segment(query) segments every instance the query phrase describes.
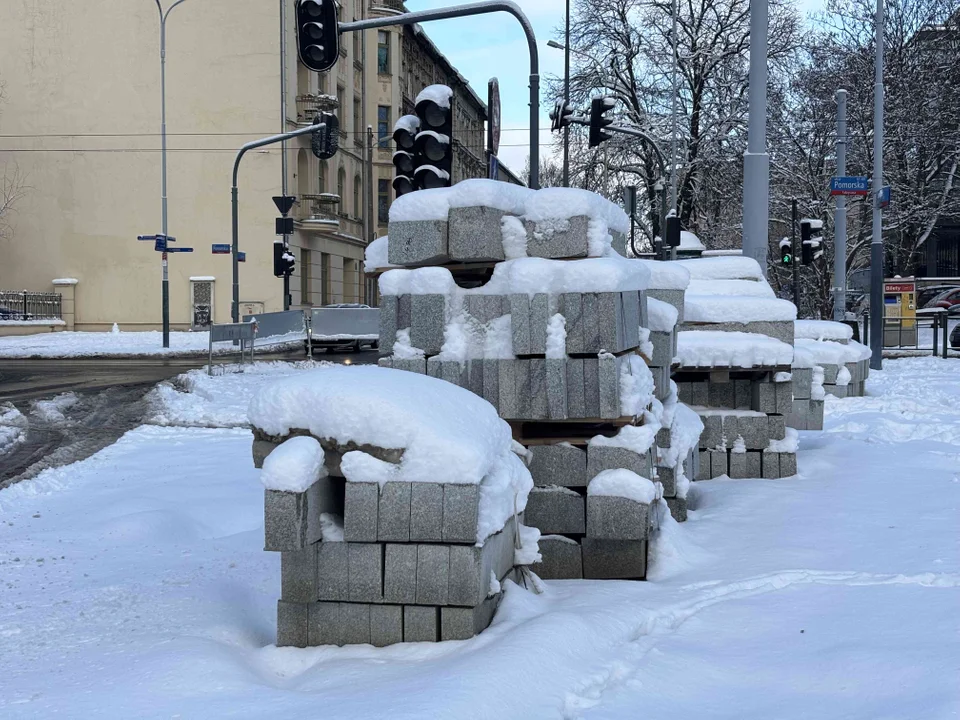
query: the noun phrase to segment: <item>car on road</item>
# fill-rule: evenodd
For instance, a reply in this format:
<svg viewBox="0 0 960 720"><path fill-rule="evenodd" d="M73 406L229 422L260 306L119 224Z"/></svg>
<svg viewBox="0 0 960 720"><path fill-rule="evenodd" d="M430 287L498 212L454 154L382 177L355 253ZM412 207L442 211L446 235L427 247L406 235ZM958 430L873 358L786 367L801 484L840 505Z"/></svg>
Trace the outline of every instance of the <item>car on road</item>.
<svg viewBox="0 0 960 720"><path fill-rule="evenodd" d="M952 315L960 311L960 287L945 291L933 299L926 307L931 309L936 308L946 309Z"/></svg>
<svg viewBox="0 0 960 720"><path fill-rule="evenodd" d="M923 288L917 291L916 302L916 308L921 309L926 308L941 295L950 291L960 289L960 286L953 284L941 284Z"/></svg>
<svg viewBox="0 0 960 720"><path fill-rule="evenodd" d="M957 324L954 328L949 338L951 347L956 350L960 350L960 324Z"/></svg>

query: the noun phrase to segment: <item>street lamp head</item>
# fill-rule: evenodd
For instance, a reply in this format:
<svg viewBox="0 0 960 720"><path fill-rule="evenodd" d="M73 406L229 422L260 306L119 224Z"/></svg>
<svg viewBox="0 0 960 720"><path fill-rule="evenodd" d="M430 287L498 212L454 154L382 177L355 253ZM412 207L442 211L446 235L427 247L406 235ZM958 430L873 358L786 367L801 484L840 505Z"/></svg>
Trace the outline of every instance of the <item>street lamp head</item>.
<svg viewBox="0 0 960 720"><path fill-rule="evenodd" d="M566 49L566 46L554 40L550 40L547 42L547 46L555 49L564 50Z"/></svg>

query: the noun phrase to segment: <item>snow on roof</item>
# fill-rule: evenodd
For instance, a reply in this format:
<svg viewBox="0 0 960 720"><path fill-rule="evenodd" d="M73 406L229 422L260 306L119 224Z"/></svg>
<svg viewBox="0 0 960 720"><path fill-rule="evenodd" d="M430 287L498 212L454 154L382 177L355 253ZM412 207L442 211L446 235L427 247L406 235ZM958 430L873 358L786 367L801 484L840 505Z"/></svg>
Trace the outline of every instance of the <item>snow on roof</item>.
<svg viewBox="0 0 960 720"><path fill-rule="evenodd" d="M774 298L775 294L767 282L750 280L714 280L692 279L687 289L687 295L711 295L734 296L770 298Z"/></svg>
<svg viewBox="0 0 960 720"><path fill-rule="evenodd" d="M450 102L454 94L452 89L445 85L436 84L425 87L418 95L415 100L415 105L419 105L422 101L431 101L440 107L445 109L450 107Z"/></svg>
<svg viewBox="0 0 960 720"><path fill-rule="evenodd" d="M647 266L640 261L627 259L617 255L607 257L572 260L555 260L540 258L521 258L497 263L491 278L483 287L467 290L457 287L449 270L443 267L389 270L380 277L380 290L383 295L424 294L450 294L477 295L522 293L609 292L646 289L649 278Z"/></svg>
<svg viewBox="0 0 960 720"><path fill-rule="evenodd" d="M56 286L59 285L74 285L78 284L78 280L75 278L60 278L52 280L52 284Z"/></svg>
<svg viewBox="0 0 960 720"><path fill-rule="evenodd" d="M845 344L827 341L820 341L807 338L796 338L795 343L796 348L807 356L812 359L811 366L814 364L819 365L829 364L836 365L842 365L849 362L857 362L871 357L871 349L858 342L852 340ZM797 365L797 367L804 367L804 365Z"/></svg>
<svg viewBox="0 0 960 720"><path fill-rule="evenodd" d="M691 274L685 267L676 262L671 262L647 260L637 260L645 264L650 273L650 288L664 290L685 290L690 282Z"/></svg>
<svg viewBox="0 0 960 720"><path fill-rule="evenodd" d="M696 235L693 232L682 230L680 237L680 244L677 250L706 250L706 248Z"/></svg>
<svg viewBox="0 0 960 720"><path fill-rule="evenodd" d="M748 297L725 295L692 295L688 293L684 299L684 322L707 323L738 322L743 323L758 321L791 321L796 319L797 309L791 302L776 298Z"/></svg>
<svg viewBox="0 0 960 720"><path fill-rule="evenodd" d="M677 309L669 304L651 297L647 297L648 321L648 327L651 331L662 332L670 332L676 326L679 314Z"/></svg>
<svg viewBox="0 0 960 720"><path fill-rule="evenodd" d="M843 323L823 320L797 320L794 325L795 337L800 338L819 340L848 341L853 338L853 328Z"/></svg>
<svg viewBox="0 0 960 720"><path fill-rule="evenodd" d="M389 246L388 236L384 235L376 239L366 247L365 252L364 269L368 272L375 270L395 267L388 262L388 250Z"/></svg>
<svg viewBox="0 0 960 720"><path fill-rule="evenodd" d="M753 333L712 331L683 331L678 334L678 348L677 353L680 363L686 367L730 367L745 368L790 365L793 358L793 349L790 345L769 336Z"/></svg>
<svg viewBox="0 0 960 720"><path fill-rule="evenodd" d="M626 469L621 468L603 471L590 480L587 489L588 496L610 496L627 498L642 504L650 504L656 499L657 491L656 487L652 481Z"/></svg>
<svg viewBox="0 0 960 720"><path fill-rule="evenodd" d="M210 282L215 281L215 276L190 276L189 279L190 281L201 282Z"/></svg>
<svg viewBox="0 0 960 720"><path fill-rule="evenodd" d="M278 446L265 458L259 478L266 489L291 492L304 492L322 476L326 475L324 464L324 452L320 444L315 438L307 436L297 436L288 439Z"/></svg>
<svg viewBox="0 0 960 720"><path fill-rule="evenodd" d="M678 261L678 264L689 270L692 279L747 280L765 280L758 262L751 258L739 256L724 256L722 257L709 257Z"/></svg>

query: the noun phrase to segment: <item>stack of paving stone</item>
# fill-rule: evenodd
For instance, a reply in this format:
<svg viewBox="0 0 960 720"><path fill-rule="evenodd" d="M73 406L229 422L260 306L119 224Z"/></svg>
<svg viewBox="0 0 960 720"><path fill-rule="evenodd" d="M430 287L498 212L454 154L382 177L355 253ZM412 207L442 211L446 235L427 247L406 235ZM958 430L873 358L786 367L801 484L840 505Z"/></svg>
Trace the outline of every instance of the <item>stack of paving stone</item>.
<svg viewBox="0 0 960 720"><path fill-rule="evenodd" d="M774 298L755 261L740 257L719 257L685 261L678 263L690 271L693 279L685 295L685 315L678 338L679 367L674 374L680 399L700 415L704 428L699 441L699 464L696 477L697 481L727 475L734 478L776 478L793 476L797 471L795 430L786 428L786 418L793 410L791 367L793 359L793 323L796 311L790 302Z"/></svg>
<svg viewBox="0 0 960 720"><path fill-rule="evenodd" d="M791 412L786 419L787 426L799 430L822 430L824 413L824 369L813 362L812 355L799 347L795 347L795 352L791 375L793 400Z"/></svg>
<svg viewBox="0 0 960 720"><path fill-rule="evenodd" d="M654 462L655 437L660 419L650 412L655 387L642 351L647 328L646 264L621 257L628 220L619 208L593 194L564 188L518 193L512 210L450 205L446 219L417 220L394 210L423 202L424 198L400 198L391 210L388 255L390 265L405 267L381 275L381 365L435 376L468 389L489 401L512 426L514 438L528 448L534 487L527 501L524 523L541 531L539 545L543 560L535 569L544 578L642 578L646 575L647 541L657 505ZM607 494L616 481L603 481L591 492L591 482L606 472L627 472L616 477L639 491L629 497ZM657 391L668 394L672 338L667 338ZM544 219L544 209L572 213L571 207L584 207L590 214ZM484 181L468 181L485 196ZM464 202L463 183L451 189Z"/></svg>
<svg viewBox="0 0 960 720"><path fill-rule="evenodd" d="M401 642L467 639L487 628L502 596L500 583L508 579L522 582L516 556L524 545L533 545L522 523L523 498L516 499L507 483L496 481L489 489L483 484L391 480L384 482L380 468L397 468L402 463L403 451L312 436L309 431L294 429L279 437L254 426L253 456L265 487L265 550L281 553L281 593L277 611L277 646L369 644L379 647ZM508 517L499 529L479 541L485 509L496 494L505 495ZM305 441L316 446L319 456L305 481L291 477L301 472L296 455ZM521 460L514 458L529 484L529 475ZM369 456L347 468L351 456Z"/></svg>
<svg viewBox="0 0 960 720"><path fill-rule="evenodd" d="M823 387L825 392L840 398L864 395L866 381L869 376L871 351L868 347L852 339L853 331L849 325L833 321L809 320L797 320L794 324L796 346L810 356L814 364L821 367L823 372Z"/></svg>

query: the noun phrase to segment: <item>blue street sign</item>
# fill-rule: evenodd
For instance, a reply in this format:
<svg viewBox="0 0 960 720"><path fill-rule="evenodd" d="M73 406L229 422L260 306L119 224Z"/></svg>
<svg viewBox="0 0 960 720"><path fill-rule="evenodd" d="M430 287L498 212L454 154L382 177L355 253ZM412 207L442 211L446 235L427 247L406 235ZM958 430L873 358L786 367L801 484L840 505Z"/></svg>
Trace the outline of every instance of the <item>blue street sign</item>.
<svg viewBox="0 0 960 720"><path fill-rule="evenodd" d="M156 235L138 235L137 238L138 241L155 241L156 239Z"/></svg>
<svg viewBox="0 0 960 720"><path fill-rule="evenodd" d="M231 250L231 245L226 243L213 243L212 246L212 254L230 254Z"/></svg>
<svg viewBox="0 0 960 720"><path fill-rule="evenodd" d="M239 253L238 251L238 262L245 262L246 258L245 252L240 251Z"/></svg>
<svg viewBox="0 0 960 720"><path fill-rule="evenodd" d="M857 195L862 196L868 194L868 178L865 176L846 176L842 177L831 177L830 192L831 196L844 195Z"/></svg>
<svg viewBox="0 0 960 720"><path fill-rule="evenodd" d="M891 190L890 186L884 186L879 192L877 198L878 206L882 209L888 207L890 203L891 194Z"/></svg>
<svg viewBox="0 0 960 720"><path fill-rule="evenodd" d="M160 252L167 252L167 238L162 235L156 235L155 238L155 251Z"/></svg>
<svg viewBox="0 0 960 720"><path fill-rule="evenodd" d="M188 252L192 253L194 248L180 247L170 247L166 248L166 252Z"/></svg>

